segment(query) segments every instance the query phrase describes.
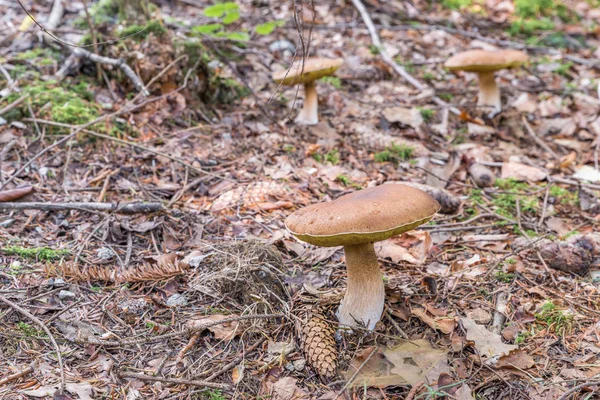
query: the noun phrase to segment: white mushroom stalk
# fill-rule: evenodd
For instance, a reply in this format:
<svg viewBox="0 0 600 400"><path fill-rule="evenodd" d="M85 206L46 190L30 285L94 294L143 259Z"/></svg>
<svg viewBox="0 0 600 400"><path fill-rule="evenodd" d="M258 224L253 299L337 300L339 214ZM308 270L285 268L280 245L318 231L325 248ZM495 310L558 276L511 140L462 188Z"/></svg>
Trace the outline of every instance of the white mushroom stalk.
<svg viewBox="0 0 600 400"><path fill-rule="evenodd" d="M345 295L336 314L342 328L362 326L370 330L374 329L376 324L381 318L383 312L385 299L385 290L382 275L374 249L373 243L364 243L366 244L350 245L344 246L347 269L347 287Z"/></svg>
<svg viewBox="0 0 600 400"><path fill-rule="evenodd" d="M295 119L295 123L303 125L314 125L318 124L318 99L315 80L304 84L305 96L302 109Z"/></svg>
<svg viewBox="0 0 600 400"><path fill-rule="evenodd" d="M478 75L479 83L478 106L485 107L492 107L496 111L500 112L502 107L501 102L501 97L500 90L496 82L494 72L480 72L476 74Z"/></svg>

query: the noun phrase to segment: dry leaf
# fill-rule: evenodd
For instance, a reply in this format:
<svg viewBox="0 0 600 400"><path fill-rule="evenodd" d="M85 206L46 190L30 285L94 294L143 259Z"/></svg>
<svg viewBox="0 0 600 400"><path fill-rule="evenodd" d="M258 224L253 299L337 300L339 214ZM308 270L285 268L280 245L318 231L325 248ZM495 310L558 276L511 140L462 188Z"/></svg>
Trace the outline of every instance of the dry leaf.
<svg viewBox="0 0 600 400"><path fill-rule="evenodd" d="M513 350L508 354L500 357L496 365L497 368L508 368L527 369L532 368L535 364L534 358L527 354L523 350L517 349Z"/></svg>
<svg viewBox="0 0 600 400"><path fill-rule="evenodd" d="M240 323L236 321L234 322L228 322L208 327L207 329L214 334L215 339L222 340L230 340L234 337L241 334L241 330L238 328ZM235 315L224 315L216 314L195 319L191 319L187 324L189 328L193 329L201 326L206 323L220 321L233 317Z"/></svg>
<svg viewBox="0 0 600 400"><path fill-rule="evenodd" d="M272 400L293 400L308 399L310 398L307 393L300 389L296 384L298 380L292 377L285 377L280 379L273 384L272 391Z"/></svg>
<svg viewBox="0 0 600 400"><path fill-rule="evenodd" d="M509 161L502 164L501 177L503 179L511 178L519 181L528 181L535 182L544 180L547 176L547 172L539 168L516 162Z"/></svg>
<svg viewBox="0 0 600 400"><path fill-rule="evenodd" d="M19 199L33 192L33 186L27 186L25 187L19 188L1 191L0 192L0 202L11 202L15 200Z"/></svg>
<svg viewBox="0 0 600 400"><path fill-rule="evenodd" d="M433 349L427 340L421 339L406 343L394 348L386 348L382 346L377 348L371 347L366 348L353 359L347 371L342 374L348 380L364 362L370 357L368 361L362 368L351 385L356 386L367 386L383 388L389 386L395 386L408 384L413 385L424 380L429 383L433 383L429 376L435 375L436 380L440 373L449 371L446 351ZM377 352L370 358L372 351Z"/></svg>
<svg viewBox="0 0 600 400"><path fill-rule="evenodd" d="M502 342L501 336L488 330L485 326L476 324L471 318L461 318L460 321L463 327L467 332L466 336L469 341L473 341L480 356L490 358L510 353L510 351L517 349L518 346L506 344Z"/></svg>
<svg viewBox="0 0 600 400"><path fill-rule="evenodd" d="M445 334L449 334L453 332L456 325L456 323L454 319L446 317L433 317L429 316L425 310L421 308L411 308L411 313L434 330L438 330Z"/></svg>
<svg viewBox="0 0 600 400"><path fill-rule="evenodd" d="M379 242L374 245L377 256L381 258L388 258L397 263L404 261L417 265L421 265L425 260L428 252L431 248L432 244L431 238L428 232L423 231L413 232L397 237L392 238ZM406 241L410 238L418 241L412 245Z"/></svg>
<svg viewBox="0 0 600 400"><path fill-rule="evenodd" d="M399 122L400 124L416 128L423 124L423 118L421 113L419 109L415 108L393 107L385 108L382 113L386 120L391 123L395 122Z"/></svg>
<svg viewBox="0 0 600 400"><path fill-rule="evenodd" d="M245 368L243 364L244 363L241 363L234 368L232 372L232 380L235 385L239 384L243 379L244 377L244 372Z"/></svg>

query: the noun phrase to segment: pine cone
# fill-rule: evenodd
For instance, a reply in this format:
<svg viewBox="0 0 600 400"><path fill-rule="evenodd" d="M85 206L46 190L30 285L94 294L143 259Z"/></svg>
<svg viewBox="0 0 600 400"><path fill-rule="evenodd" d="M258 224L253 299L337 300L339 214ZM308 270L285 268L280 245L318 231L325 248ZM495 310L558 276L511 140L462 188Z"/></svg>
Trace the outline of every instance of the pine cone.
<svg viewBox="0 0 600 400"><path fill-rule="evenodd" d="M330 323L316 316L312 316L298 326L298 334L302 348L308 363L317 373L321 377L325 379L330 379L334 377L336 373L337 363L337 352L335 338L334 339L335 330Z"/></svg>

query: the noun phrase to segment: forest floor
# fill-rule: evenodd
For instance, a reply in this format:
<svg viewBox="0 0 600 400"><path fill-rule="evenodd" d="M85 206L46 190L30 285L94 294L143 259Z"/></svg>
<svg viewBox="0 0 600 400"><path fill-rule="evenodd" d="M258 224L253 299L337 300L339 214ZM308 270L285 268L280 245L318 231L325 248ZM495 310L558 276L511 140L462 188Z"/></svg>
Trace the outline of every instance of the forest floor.
<svg viewBox="0 0 600 400"><path fill-rule="evenodd" d="M600 238L595 232L600 222L600 104L598 89L600 75L599 4L594 0L563 3L537 0L411 2L363 0L383 45L378 48L353 2L246 2L216 7L203 0L157 1L157 8L119 9L116 2L66 2L64 11L50 18L57 1L22 1L35 18L63 42L47 37L16 2L0 2L0 205L0 399L337 399L589 399L600 391ZM386 312L374 332L357 332L336 342L337 377L322 380L302 350L295 327L307 309L330 321L346 285L342 248L319 248L297 241L282 223L293 210L363 188L391 182L423 183L445 207L428 225L376 246L386 283ZM493 117L478 109L475 75L445 71L442 63L454 53L473 48L517 48L530 54L528 66L497 72L504 110ZM271 74L306 54L345 59L344 67L318 83L320 124L300 127L293 122L304 97L303 89L282 87L271 80ZM151 204L128 211L121 205L143 201ZM83 50L68 43L89 43ZM43 202L19 209L23 202ZM95 59L89 51L111 59Z"/></svg>

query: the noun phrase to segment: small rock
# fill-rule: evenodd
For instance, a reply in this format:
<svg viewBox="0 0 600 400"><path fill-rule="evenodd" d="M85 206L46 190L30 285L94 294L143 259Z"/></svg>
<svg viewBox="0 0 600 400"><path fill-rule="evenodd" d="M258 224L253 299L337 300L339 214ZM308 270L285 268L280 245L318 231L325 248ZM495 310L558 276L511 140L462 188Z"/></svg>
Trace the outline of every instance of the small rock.
<svg viewBox="0 0 600 400"><path fill-rule="evenodd" d="M293 365L295 370L299 372L304 370L304 369L306 365L306 359L302 358L292 362Z"/></svg>
<svg viewBox="0 0 600 400"><path fill-rule="evenodd" d="M493 185L496 179L496 176L493 171L489 168L479 163L474 163L467 169L470 175L477 186L482 187L489 187Z"/></svg>
<svg viewBox="0 0 600 400"><path fill-rule="evenodd" d="M46 284L49 286L51 286L56 287L65 285L65 281L61 278L51 278L47 280Z"/></svg>
<svg viewBox="0 0 600 400"><path fill-rule="evenodd" d="M174 294L167 299L166 304L169 307L182 307L187 305L188 304L188 300L187 299L184 295L180 294Z"/></svg>
<svg viewBox="0 0 600 400"><path fill-rule="evenodd" d="M109 260L115 257L115 252L110 248L106 247L102 247L97 250L97 257L102 260Z"/></svg>
<svg viewBox="0 0 600 400"><path fill-rule="evenodd" d="M492 317L490 313L482 309L477 308L467 313L467 317L473 320L478 324L482 325L486 325L490 322L491 322Z"/></svg>
<svg viewBox="0 0 600 400"><path fill-rule="evenodd" d="M76 298L76 294L70 291L66 290L61 290L58 294L59 299L62 300L72 300Z"/></svg>

